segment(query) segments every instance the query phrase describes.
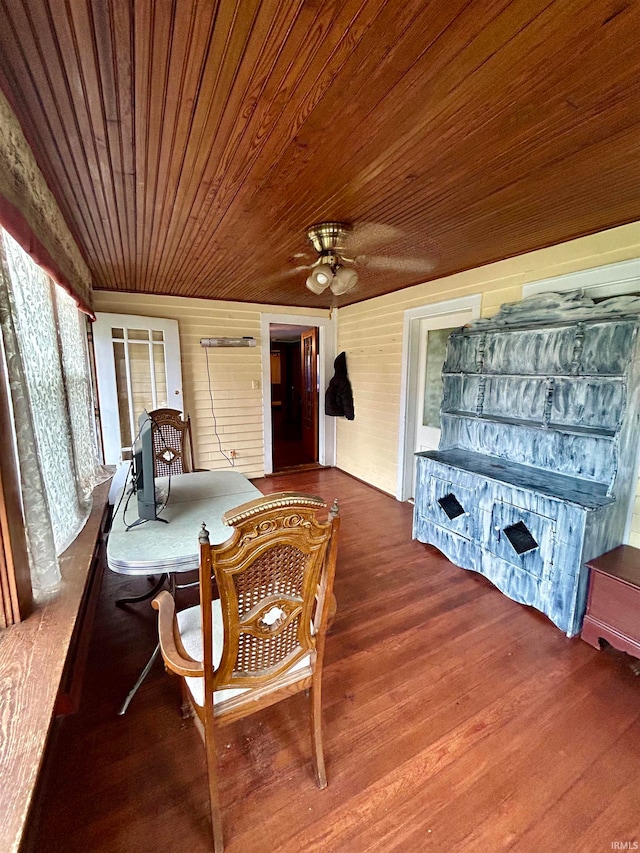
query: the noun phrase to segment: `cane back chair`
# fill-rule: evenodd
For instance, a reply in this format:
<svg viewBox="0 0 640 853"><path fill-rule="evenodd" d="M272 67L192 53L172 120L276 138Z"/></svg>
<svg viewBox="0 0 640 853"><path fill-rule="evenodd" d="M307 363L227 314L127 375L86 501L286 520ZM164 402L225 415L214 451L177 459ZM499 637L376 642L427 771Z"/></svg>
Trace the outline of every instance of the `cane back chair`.
<svg viewBox="0 0 640 853"><path fill-rule="evenodd" d="M183 677L184 708L192 712L205 745L215 853L223 851L223 834L216 773L216 730L219 725L237 720L304 690L309 692L312 751L317 787L327 787L321 728L321 685L325 639L330 612L336 606L332 591L336 563L339 514L336 500L324 522L316 515L326 504L321 498L294 492L281 492L251 501L225 513L222 518L234 531L224 544L210 545L204 523L200 536L200 605L176 613L173 598L166 590L155 598L152 605L159 611L160 646L167 669ZM212 575L221 598L212 600Z"/></svg>
<svg viewBox="0 0 640 853"><path fill-rule="evenodd" d="M159 477L191 472L195 469L190 417L188 415L183 420L182 414L178 409L161 408L148 413L152 423L152 439L155 476Z"/></svg>

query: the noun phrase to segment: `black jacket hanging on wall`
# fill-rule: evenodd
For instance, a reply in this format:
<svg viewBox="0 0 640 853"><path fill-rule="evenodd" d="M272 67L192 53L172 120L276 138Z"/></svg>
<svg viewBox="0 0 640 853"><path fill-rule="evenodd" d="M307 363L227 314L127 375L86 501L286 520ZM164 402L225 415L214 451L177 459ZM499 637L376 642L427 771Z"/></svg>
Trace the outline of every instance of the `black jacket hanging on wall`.
<svg viewBox="0 0 640 853"><path fill-rule="evenodd" d="M334 375L330 381L325 394L325 414L331 416L343 416L350 420L355 420L352 390L347 372L346 359L346 352L341 352L334 361Z"/></svg>

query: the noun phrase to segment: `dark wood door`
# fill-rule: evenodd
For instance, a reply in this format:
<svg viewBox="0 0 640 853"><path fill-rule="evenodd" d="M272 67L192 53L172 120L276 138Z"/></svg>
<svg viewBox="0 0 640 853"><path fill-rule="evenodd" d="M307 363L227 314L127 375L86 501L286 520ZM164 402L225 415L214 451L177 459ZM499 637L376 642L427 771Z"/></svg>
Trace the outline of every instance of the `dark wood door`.
<svg viewBox="0 0 640 853"><path fill-rule="evenodd" d="M302 333L301 338L302 384L302 439L304 451L309 461L317 462L318 456L318 379L317 356L318 351L317 338L318 328L314 328Z"/></svg>

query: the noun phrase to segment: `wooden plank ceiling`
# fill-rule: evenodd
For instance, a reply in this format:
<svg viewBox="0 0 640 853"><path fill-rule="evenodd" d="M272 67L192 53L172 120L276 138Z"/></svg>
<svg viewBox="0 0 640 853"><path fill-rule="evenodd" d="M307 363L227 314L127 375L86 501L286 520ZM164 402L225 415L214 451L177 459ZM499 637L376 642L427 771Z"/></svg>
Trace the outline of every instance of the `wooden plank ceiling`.
<svg viewBox="0 0 640 853"><path fill-rule="evenodd" d="M640 3L617 0L482 0L334 0L0 0L0 84L13 104L38 161L91 268L96 288L306 306L346 304L640 218L640 49ZM352 253L365 256L356 289L345 296L314 295L303 286L311 255L304 229L328 218L355 225Z"/></svg>

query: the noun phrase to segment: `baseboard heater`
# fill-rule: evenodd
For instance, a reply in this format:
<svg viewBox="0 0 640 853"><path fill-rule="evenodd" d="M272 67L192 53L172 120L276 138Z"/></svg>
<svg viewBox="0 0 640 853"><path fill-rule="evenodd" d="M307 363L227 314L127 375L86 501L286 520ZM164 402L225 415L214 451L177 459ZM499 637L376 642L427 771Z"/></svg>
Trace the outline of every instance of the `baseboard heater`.
<svg viewBox="0 0 640 853"><path fill-rule="evenodd" d="M242 337L222 337L202 338L199 344L203 347L251 347L256 346L256 338L249 336Z"/></svg>

